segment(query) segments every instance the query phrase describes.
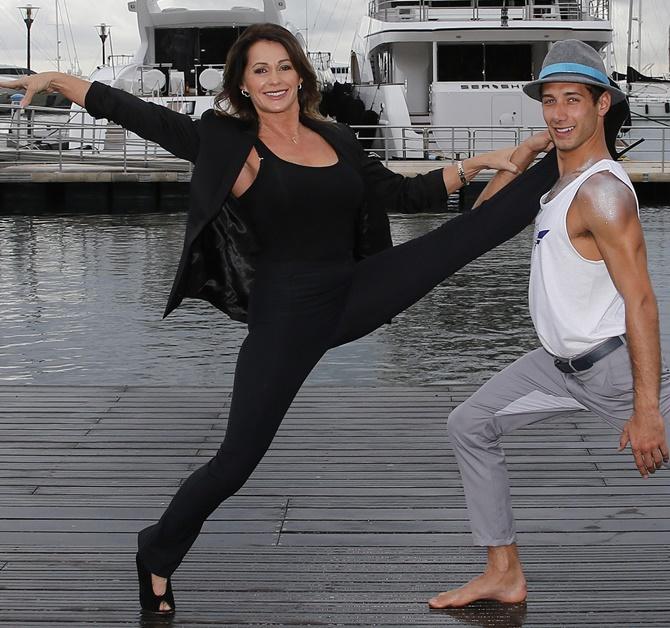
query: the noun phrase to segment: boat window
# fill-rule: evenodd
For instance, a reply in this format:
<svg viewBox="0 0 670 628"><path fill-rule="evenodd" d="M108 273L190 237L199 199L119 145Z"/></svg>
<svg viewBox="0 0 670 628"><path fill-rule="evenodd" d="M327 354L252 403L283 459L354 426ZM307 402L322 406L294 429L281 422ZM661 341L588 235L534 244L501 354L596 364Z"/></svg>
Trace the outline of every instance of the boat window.
<svg viewBox="0 0 670 628"><path fill-rule="evenodd" d="M0 75L7 76L22 76L35 74L34 70L29 70L25 68L12 67L6 68L0 67Z"/></svg>
<svg viewBox="0 0 670 628"><path fill-rule="evenodd" d="M377 84L387 84L392 83L392 54L390 48L387 46L382 46L376 49L372 57L373 82Z"/></svg>
<svg viewBox="0 0 670 628"><path fill-rule="evenodd" d="M168 65L173 69L184 72L187 94L196 88L198 75L208 66L214 65L223 66L230 48L244 30L244 27L214 27L212 28L160 28L155 30L155 63L159 64Z"/></svg>
<svg viewBox="0 0 670 628"><path fill-rule="evenodd" d="M528 0L478 0L478 5L480 8L487 7L500 7L505 6L509 7L518 6L524 6L528 4Z"/></svg>
<svg viewBox="0 0 670 628"><path fill-rule="evenodd" d="M157 4L161 10L175 10L179 9L196 10L230 10L234 8L242 10L249 9L256 11L264 11L264 4L263 0L158 0Z"/></svg>
<svg viewBox="0 0 670 628"><path fill-rule="evenodd" d="M465 81L471 82L488 81L524 81L532 79L532 59L531 44L473 44L459 45L441 44L438 48L438 64L437 79L442 82Z"/></svg>
<svg viewBox="0 0 670 628"><path fill-rule="evenodd" d="M478 6L479 8L490 7L500 7L505 6L509 7L520 6L522 7L527 5L528 0L478 0L478 3L473 0L426 0L425 4L431 7L440 8L444 7L448 8L461 7L473 7ZM397 2L393 4L416 4L416 2L405 2L407 3Z"/></svg>

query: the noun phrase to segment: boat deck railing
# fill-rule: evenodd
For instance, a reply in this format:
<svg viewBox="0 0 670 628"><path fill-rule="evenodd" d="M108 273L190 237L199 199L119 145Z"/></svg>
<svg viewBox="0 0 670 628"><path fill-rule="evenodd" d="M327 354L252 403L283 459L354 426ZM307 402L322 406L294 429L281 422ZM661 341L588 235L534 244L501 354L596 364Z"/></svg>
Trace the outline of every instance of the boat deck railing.
<svg viewBox="0 0 670 628"><path fill-rule="evenodd" d="M14 115L6 115L8 107L0 106L0 179L9 166L39 164L53 171L71 170L76 166L89 170L129 172L134 171L155 171L183 173L187 179L193 167L190 163L176 158L153 142L142 139L122 128L102 121L84 123L82 113L67 112L39 117L38 113L53 112L53 109L30 108L27 115L17 117L18 111L14 110ZM404 160L443 163L452 162L496 149L518 144L531 134L540 131L540 127L517 126L505 127L475 126L411 126L370 125L353 127L366 150L387 164ZM641 136L648 140L625 155L629 160L653 164L653 171L670 174L670 125L643 121L633 127L624 127L619 142L621 151Z"/></svg>
<svg viewBox="0 0 670 628"><path fill-rule="evenodd" d="M415 126L353 126L369 152L388 164L397 160L426 160L440 162L452 162L510 146L517 145L532 134L542 131L547 127L519 126L500 127L484 126ZM623 126L617 141L617 152L625 154L625 160L649 166L656 172L670 175L670 125L655 123L650 119L648 124L637 124L633 127Z"/></svg>
<svg viewBox="0 0 670 628"><path fill-rule="evenodd" d="M566 20L577 21L610 19L609 0L370 0L368 12L370 17L388 22L419 21L463 21L467 20L492 21L507 23L511 20L533 21L538 20Z"/></svg>
<svg viewBox="0 0 670 628"><path fill-rule="evenodd" d="M84 111L56 110L48 108L30 107L17 119L17 108L0 104L0 176L3 168L11 165L48 164L60 171L76 165L90 169L117 169L122 172L140 169L183 172L190 172L192 165L188 162L174 157L154 142L142 139L122 128L103 121L84 122Z"/></svg>

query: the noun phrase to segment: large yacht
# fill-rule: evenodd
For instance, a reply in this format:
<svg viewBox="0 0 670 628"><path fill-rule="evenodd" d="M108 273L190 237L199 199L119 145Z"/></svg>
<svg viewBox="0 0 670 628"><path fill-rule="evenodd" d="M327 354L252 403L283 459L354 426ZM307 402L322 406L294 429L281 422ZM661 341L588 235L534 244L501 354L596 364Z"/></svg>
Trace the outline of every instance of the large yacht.
<svg viewBox="0 0 670 628"><path fill-rule="evenodd" d="M266 22L282 25L294 34L305 49L305 41L299 29L282 17L287 4L282 0L156 0L136 0L128 3L128 9L137 15L140 45L134 56L124 55L110 56L109 63L99 67L90 75L88 79L99 81L186 114L197 117L213 106L215 97L221 90L226 57L230 48L244 30L252 24ZM129 134L130 142L125 142L120 128L110 124L97 124L94 134L89 127L94 121L82 109L75 106L73 110L78 112L87 128L83 131L71 131L70 136L70 148L94 145L108 150L123 149L134 153L146 151L146 144L138 141L134 134ZM316 53L310 56L322 86L335 81L329 65L330 56Z"/></svg>
<svg viewBox="0 0 670 628"><path fill-rule="evenodd" d="M177 3L166 0L136 0L128 3L129 11L136 13L140 38L140 47L132 58L111 57L110 62L94 71L89 78L114 86L149 100L154 100L188 114L198 116L212 105L213 98L221 89L225 60L229 49L246 27L258 22L272 22L288 27L302 42L302 34L290 24L285 23L282 13L285 9L285 0L220 0L209 2L182 0Z"/></svg>
<svg viewBox="0 0 670 628"><path fill-rule="evenodd" d="M351 72L356 91L367 107L379 113L380 123L387 126L385 146L393 157L418 158L427 155L426 146L448 158L509 144L525 128L544 127L540 105L522 93L523 84L538 77L544 57L554 42L569 38L584 40L602 53L608 71L612 69L611 57L612 25L610 20L611 0L370 0L368 13L361 21L352 49ZM668 106L658 102L658 111L667 112ZM646 105L634 100L634 111Z"/></svg>

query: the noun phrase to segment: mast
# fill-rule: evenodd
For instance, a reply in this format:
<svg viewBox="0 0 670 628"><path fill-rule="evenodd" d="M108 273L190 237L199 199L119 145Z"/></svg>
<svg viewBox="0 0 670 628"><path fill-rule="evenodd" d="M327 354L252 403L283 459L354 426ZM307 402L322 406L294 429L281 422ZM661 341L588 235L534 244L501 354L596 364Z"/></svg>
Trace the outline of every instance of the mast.
<svg viewBox="0 0 670 628"><path fill-rule="evenodd" d="M633 0L629 0L628 26L627 35L627 60L626 64L627 90L628 94L630 94L632 89L631 82L631 73L629 69L631 66L631 50L632 28Z"/></svg>
<svg viewBox="0 0 670 628"><path fill-rule="evenodd" d="M57 71L60 72L61 70L61 60L60 49L61 43L60 39L59 16L59 1L55 0L56 29L56 37L57 53L56 57L57 65Z"/></svg>
<svg viewBox="0 0 670 628"><path fill-rule="evenodd" d="M642 0L638 0L638 18L637 16L638 24L638 72L642 72L642 17Z"/></svg>

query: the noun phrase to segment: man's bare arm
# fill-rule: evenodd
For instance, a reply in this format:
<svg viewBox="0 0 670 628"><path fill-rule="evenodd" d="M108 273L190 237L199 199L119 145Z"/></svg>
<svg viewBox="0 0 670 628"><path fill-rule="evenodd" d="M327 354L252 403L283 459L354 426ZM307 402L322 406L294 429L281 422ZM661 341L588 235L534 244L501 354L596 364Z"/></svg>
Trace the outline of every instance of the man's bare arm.
<svg viewBox="0 0 670 628"><path fill-rule="evenodd" d="M499 170L482 191L472 207L476 207L490 198L509 183L521 173L525 171L535 159L539 153L550 150L552 146L551 139L548 132L545 131L529 137L516 148L510 157L510 161L517 166L519 172L515 173L509 171Z"/></svg>
<svg viewBox="0 0 670 628"><path fill-rule="evenodd" d="M599 173L590 178L580 189L572 206L594 239L615 286L624 299L626 312L626 330L634 382L634 406L633 415L624 427L620 442L621 450L630 442L637 467L644 478L668 461L669 454L663 418L660 413L659 400L661 361L658 308L647 269L646 247L633 193L611 173Z"/></svg>

